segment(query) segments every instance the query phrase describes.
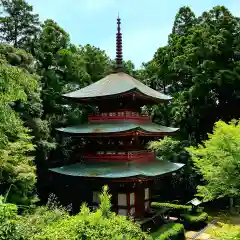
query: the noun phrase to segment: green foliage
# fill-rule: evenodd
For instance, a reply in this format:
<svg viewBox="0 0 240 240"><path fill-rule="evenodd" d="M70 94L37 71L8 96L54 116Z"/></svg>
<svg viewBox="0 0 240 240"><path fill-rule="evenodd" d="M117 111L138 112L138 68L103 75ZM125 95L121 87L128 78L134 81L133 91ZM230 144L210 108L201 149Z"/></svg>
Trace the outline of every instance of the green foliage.
<svg viewBox="0 0 240 240"><path fill-rule="evenodd" d="M79 53L82 59L84 60L86 72L89 74L90 78L90 82L93 83L97 81L106 76L111 70L111 62L110 58L106 55L105 51L95 47L88 44L84 46L80 46Z"/></svg>
<svg viewBox="0 0 240 240"><path fill-rule="evenodd" d="M188 153L185 149L184 146L184 142L182 142L178 140L176 140L170 137L163 137L165 138L158 140L160 141L155 141L151 142L150 147L149 145L150 149L151 149L155 150L157 155L163 160L171 161L176 162L187 163L188 159Z"/></svg>
<svg viewBox="0 0 240 240"><path fill-rule="evenodd" d="M189 213L181 214L181 217L183 221L185 229L190 230L199 230L206 226L206 225L208 221L208 214L205 212L198 212L193 214Z"/></svg>
<svg viewBox="0 0 240 240"><path fill-rule="evenodd" d="M100 208L94 212L91 212L89 208L84 204L82 206L79 214L71 217L63 209L54 207L48 208L44 207L38 208L32 213L20 217L17 223L18 225L18 234L24 239L50 239L54 240L61 239L61 240L66 239L70 240L73 239L114 239L118 240L127 239L135 240L142 239L151 239L151 237L141 231L140 227L134 223L128 220L124 217L118 216L110 211L110 196L107 191L109 190L105 186L101 195L100 196L101 201Z"/></svg>
<svg viewBox="0 0 240 240"><path fill-rule="evenodd" d="M37 77L34 75L21 68L9 65L6 59L3 55L1 55L0 70L0 144L0 188L2 193L5 193L11 187L8 197L8 201L24 204L31 202L33 199L31 195L36 180L35 177L35 168L33 164L33 158L29 154L34 150L34 146L32 143L32 138L29 134L29 129L26 128L19 116L12 108L16 102L27 103L27 93L33 91L37 88Z"/></svg>
<svg viewBox="0 0 240 240"><path fill-rule="evenodd" d="M10 43L14 45L14 47L27 47L32 44L33 39L36 35L39 30L39 20L37 14L33 14L33 10L32 6L27 3L26 1L22 0L1 0L0 5L3 10L0 16L0 29L1 35L0 39L4 42Z"/></svg>
<svg viewBox="0 0 240 240"><path fill-rule="evenodd" d="M169 41L167 46L161 47L157 50L153 58L149 63L145 64L145 74L147 79L151 82L151 86L166 93L172 94L174 98L171 105L165 107L161 106L152 108L154 119L160 123L168 123L180 127L180 135L182 139L188 140L192 143L200 141L207 138L207 133L211 131L213 125L217 120L221 119L225 121L240 117L237 107L239 104L239 92L240 88L239 81L240 77L239 58L239 51L240 46L238 38L239 26L239 18L234 17L224 6L216 6L208 12L204 12L199 18L195 17L193 12L187 7L182 7L177 14L174 24L172 33L169 37Z"/></svg>
<svg viewBox="0 0 240 240"><path fill-rule="evenodd" d="M181 192L177 194L179 195L184 194L183 191L187 191L189 194L195 192L195 191L197 184L196 179L195 181L196 174L193 170L192 163L190 159L189 153L187 152L185 148L190 145L189 141L182 141L169 137L165 137L162 139L157 140L159 141L155 141L151 142L149 147L155 151L158 157L162 160L176 162L185 164L184 168L179 171L176 175L171 177L171 182L169 183L173 188L176 193L177 189L181 188Z"/></svg>
<svg viewBox="0 0 240 240"><path fill-rule="evenodd" d="M170 223L163 225L159 230L151 234L152 238L158 240L181 240L185 239L184 234L184 227L182 224L176 223Z"/></svg>
<svg viewBox="0 0 240 240"><path fill-rule="evenodd" d="M188 34L188 31L196 24L197 20L194 13L193 13L189 7L181 7L176 15L175 20L173 25L172 34L177 34L175 35L182 36Z"/></svg>
<svg viewBox="0 0 240 240"><path fill-rule="evenodd" d="M28 213L23 216L19 216L17 223L18 234L23 238L21 239L35 239L35 237L41 234L44 230L46 228L53 223L64 219L68 219L70 218L68 214L64 209L55 207L56 208L41 207L39 207Z"/></svg>
<svg viewBox="0 0 240 240"><path fill-rule="evenodd" d="M222 240L236 240L240 239L240 226L228 224L218 223L218 227L220 224L220 227L215 230L214 230L210 233L212 234L216 237Z"/></svg>
<svg viewBox="0 0 240 240"><path fill-rule="evenodd" d="M151 205L152 208L155 209L164 209L167 215L170 216L179 218L181 215L182 214L187 213L185 212L191 211L192 207L187 205L174 204L170 203L166 203L152 202Z"/></svg>
<svg viewBox="0 0 240 240"><path fill-rule="evenodd" d="M17 215L17 206L13 204L7 204L2 200L6 200L1 196L0 197L0 239L9 240L16 240L21 238L18 238L16 220L15 222Z"/></svg>
<svg viewBox="0 0 240 240"><path fill-rule="evenodd" d="M183 219L191 224L202 222L207 222L208 218L208 214L205 212L200 212L202 213L198 213L194 215L190 214L184 214L182 215Z"/></svg>
<svg viewBox="0 0 240 240"><path fill-rule="evenodd" d="M156 208L166 208L180 210L190 210L191 208L191 206L186 205L174 204L170 203L166 203L152 202L151 205L151 207Z"/></svg>
<svg viewBox="0 0 240 240"><path fill-rule="evenodd" d="M210 200L226 196L232 197L240 195L240 169L239 165L240 161L240 157L239 153L240 149L240 122L233 120L228 124L222 121L218 121L215 125L213 130L213 134L209 134L209 139L203 142L204 143L196 147L192 147L186 148L192 157L192 159L197 170L203 177L205 181L205 185L198 187L198 195L202 196L206 200Z"/></svg>

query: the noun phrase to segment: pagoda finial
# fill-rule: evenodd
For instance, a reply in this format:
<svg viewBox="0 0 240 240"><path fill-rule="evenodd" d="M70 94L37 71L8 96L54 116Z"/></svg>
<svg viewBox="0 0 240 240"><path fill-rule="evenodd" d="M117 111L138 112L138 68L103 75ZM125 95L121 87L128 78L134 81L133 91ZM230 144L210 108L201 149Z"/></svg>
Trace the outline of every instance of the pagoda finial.
<svg viewBox="0 0 240 240"><path fill-rule="evenodd" d="M116 70L119 71L117 72L122 71L123 67L123 62L122 45L122 35L120 26L121 24L121 20L119 16L119 12L118 15L117 22L117 26L116 43Z"/></svg>

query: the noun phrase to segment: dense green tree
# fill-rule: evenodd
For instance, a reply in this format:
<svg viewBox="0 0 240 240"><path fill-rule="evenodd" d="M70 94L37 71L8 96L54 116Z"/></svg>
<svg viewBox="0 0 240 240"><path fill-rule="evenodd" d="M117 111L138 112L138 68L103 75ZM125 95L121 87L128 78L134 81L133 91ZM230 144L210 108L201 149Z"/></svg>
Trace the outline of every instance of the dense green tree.
<svg viewBox="0 0 240 240"><path fill-rule="evenodd" d="M172 30L172 34L180 36L188 34L188 31L195 25L197 20L195 16L195 15L190 8L185 6L186 7L181 7L175 17L175 18Z"/></svg>
<svg viewBox="0 0 240 240"><path fill-rule="evenodd" d="M22 47L26 49L31 46L32 42L39 30L39 19L38 15L33 13L33 9L31 5L30 5L24 0L0 0L0 6L3 11L0 16L0 40L7 43L12 44L16 47Z"/></svg>
<svg viewBox="0 0 240 240"><path fill-rule="evenodd" d="M240 195L240 125L240 121L232 121L228 124L222 121L218 121L215 125L213 130L213 134L209 134L209 139L205 141L200 145L196 147L191 147L187 148L187 149L191 156L194 164L197 170L203 177L205 181L205 185L198 186L198 194L206 200L211 200L227 196L228 197L239 197Z"/></svg>
<svg viewBox="0 0 240 240"><path fill-rule="evenodd" d="M5 48L1 46L0 62L0 110L0 190L2 194L8 193L7 199L11 202L21 204L27 204L35 200L33 191L36 180L35 172L35 168L31 154L34 150L34 146L32 142L32 138L30 134L30 130L24 126L24 123L17 112L13 109L18 101L24 104L28 102L28 93L36 91L38 84L38 77L34 74L30 73L24 69L16 66L11 66L2 52L4 52ZM19 56L14 56L19 59L23 54ZM12 53L11 58L14 58Z"/></svg>
<svg viewBox="0 0 240 240"><path fill-rule="evenodd" d="M164 107L153 107L153 114L158 122L168 122L179 127L182 139L190 139L191 142L195 141L199 142L207 137L207 132L211 131L213 125L219 118L228 121L234 117L238 118L239 114L236 107L239 103L239 59L238 55L239 49L238 33L239 31L239 19L235 17L224 7L218 6L207 12L205 12L196 20L189 8L181 8L178 14L177 14L173 32L170 36L168 46L159 48L153 59L146 67L146 71L152 81L152 87L164 86L165 92L171 94L174 98L171 105ZM185 29L184 34L180 33L180 29ZM163 116L162 112L166 113Z"/></svg>
<svg viewBox="0 0 240 240"><path fill-rule="evenodd" d="M86 69L86 72L90 75L90 79L91 83L93 83L99 80L111 72L111 62L110 58L106 55L105 51L91 45L88 44L84 46L80 46L80 54L84 60Z"/></svg>
<svg viewBox="0 0 240 240"><path fill-rule="evenodd" d="M49 153L55 146L50 134L48 121L42 119L43 107L41 98L41 94L40 81L38 81L37 86L34 90L28 91L26 88L27 100L25 103L20 100L14 102L11 105L14 110L19 113L21 118L24 122L24 126L28 127L32 131L30 133L33 137L32 141L35 146L34 156L35 156L34 161L37 167L38 183L38 192L41 196L42 191L41 184L40 184L42 177L45 178L46 183L46 176L44 175L42 176L44 168L46 172L47 163L46 161ZM12 46L6 45L0 45L0 54L5 57L7 61L10 65L18 67L23 69L29 73L36 74L36 68L33 57L28 53L23 50L13 48Z"/></svg>
<svg viewBox="0 0 240 240"><path fill-rule="evenodd" d="M179 196L183 199L189 199L190 196L195 193L196 189L196 174L193 169L193 165L190 159L190 155L185 148L191 145L188 141L180 141L176 139L169 137L165 137L158 141L154 141L150 144L149 148L155 151L160 160L176 162L177 163L181 163L185 164L184 168L183 168L175 175L171 177L171 181L169 183L169 187L173 186L173 191ZM166 190L169 191L169 188ZM166 195L167 197L167 192Z"/></svg>

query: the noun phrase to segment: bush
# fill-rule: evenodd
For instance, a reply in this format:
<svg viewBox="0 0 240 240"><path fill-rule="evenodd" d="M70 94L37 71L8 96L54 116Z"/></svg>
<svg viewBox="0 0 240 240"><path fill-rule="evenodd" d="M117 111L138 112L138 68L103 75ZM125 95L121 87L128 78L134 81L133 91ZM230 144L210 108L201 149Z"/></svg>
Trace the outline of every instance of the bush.
<svg viewBox="0 0 240 240"><path fill-rule="evenodd" d="M171 212L170 216L171 215L173 217L180 217L180 215L186 212L191 210L192 208L191 206L176 204L168 203L164 203L152 202L151 205L152 208L158 209L160 208L168 210L168 212Z"/></svg>
<svg viewBox="0 0 240 240"><path fill-rule="evenodd" d="M158 231L152 234L153 239L160 240L181 240L185 239L184 232L184 227L182 224L176 223L170 223L163 225Z"/></svg>
<svg viewBox="0 0 240 240"><path fill-rule="evenodd" d="M199 212L201 213L191 214L182 214L181 216L184 222L184 225L186 229L197 230L202 228L207 224L208 218L208 214L205 212Z"/></svg>
<svg viewBox="0 0 240 240"><path fill-rule="evenodd" d="M66 240L72 240L79 239L92 240L99 239L106 240L111 239L116 240L120 240L124 239L129 240L150 240L152 237L141 231L140 226L129 220L125 217L119 216L110 211L111 206L110 201L110 197L105 187L103 192L100 196L101 202L99 209L92 212L86 205L82 205L80 213L74 216L69 216L65 211L58 208L49 209L45 207L38 208L35 212L22 217L20 217L18 229L22 239L37 240Z"/></svg>
<svg viewBox="0 0 240 240"><path fill-rule="evenodd" d="M23 216L19 216L17 223L19 236L20 235L23 239L34 239L34 235L35 236L42 234L43 230L49 226L50 225L62 219L70 218L70 217L67 212L62 209L58 208L50 209L46 207L37 207L34 211L30 213Z"/></svg>
<svg viewBox="0 0 240 240"><path fill-rule="evenodd" d="M180 210L180 209L183 210L190 210L191 208L191 206L176 204L168 203L164 203L152 202L151 205L153 208L166 208Z"/></svg>
<svg viewBox="0 0 240 240"><path fill-rule="evenodd" d="M9 240L15 240L20 239L18 234L17 231L16 219L17 215L17 206L13 204L9 204L3 203L3 199L0 195L0 239Z"/></svg>

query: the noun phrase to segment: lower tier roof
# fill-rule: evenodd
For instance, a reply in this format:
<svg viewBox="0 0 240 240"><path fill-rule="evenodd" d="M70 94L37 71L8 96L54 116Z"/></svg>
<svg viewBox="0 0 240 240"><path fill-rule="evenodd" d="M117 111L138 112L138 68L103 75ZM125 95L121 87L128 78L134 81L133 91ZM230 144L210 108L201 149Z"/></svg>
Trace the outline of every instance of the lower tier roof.
<svg viewBox="0 0 240 240"><path fill-rule="evenodd" d="M156 159L157 160L145 163L130 162L130 163L123 162L121 163L102 163L92 162L78 163L60 167L56 168L49 169L50 171L65 175L80 177L99 178L116 178L139 177L153 177L176 171L183 167L185 165L180 163L175 163L167 161Z"/></svg>
<svg viewBox="0 0 240 240"><path fill-rule="evenodd" d="M170 134L175 132L179 129L177 128L167 127L159 125L155 123L134 123L127 121L118 121L120 122L108 123L91 123L74 126L67 127L63 128L59 128L56 130L66 133L71 134L82 135L97 134L101 135L102 134L110 134L127 132L132 131L141 131L147 134L157 134L159 133L160 135L165 134Z"/></svg>

